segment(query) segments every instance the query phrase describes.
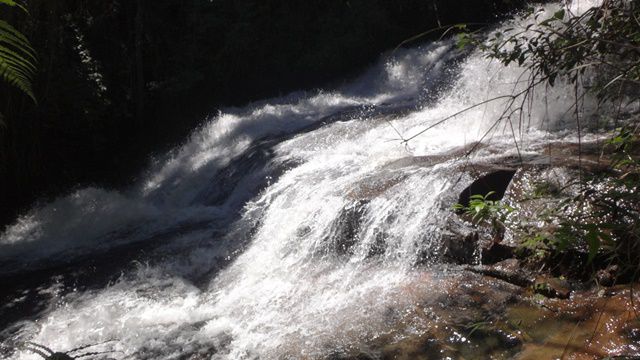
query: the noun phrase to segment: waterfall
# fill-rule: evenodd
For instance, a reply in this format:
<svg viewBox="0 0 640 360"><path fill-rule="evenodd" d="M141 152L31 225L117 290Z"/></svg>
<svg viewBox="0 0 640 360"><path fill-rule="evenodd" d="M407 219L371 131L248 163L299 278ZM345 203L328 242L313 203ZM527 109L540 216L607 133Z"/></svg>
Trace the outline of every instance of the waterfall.
<svg viewBox="0 0 640 360"><path fill-rule="evenodd" d="M403 323L416 334L427 330L429 323L411 321L415 306L446 292L460 272L442 262L442 235L459 191L474 179L458 170L468 158L446 155L481 140L488 145L470 156L473 161L536 152L536 146L565 136L573 93L560 85L537 94L514 146L514 136L504 124L492 126L504 108L504 100L473 108L413 138L434 123L480 102L518 90L522 69L491 62L483 54L457 49L454 40L443 40L390 53L353 81L331 90L299 92L237 108L224 109L191 135L183 145L154 161L138 184L121 192L90 186L32 209L2 233L0 240L0 275L9 276L50 268L76 269L62 272L105 271L108 281L76 285L48 280L37 290L41 302L35 316L18 320L0 334L7 341L31 341L61 350L110 340L111 357L128 356L141 359L215 358L238 359L321 358L363 347L366 341L384 336ZM12 352L12 359L39 358L28 352ZM519 18L503 24L503 28L532 21ZM3 305L4 313L24 301L16 297L15 302ZM551 15L558 5L545 5L545 11ZM98 268L89 267L98 260Z"/></svg>

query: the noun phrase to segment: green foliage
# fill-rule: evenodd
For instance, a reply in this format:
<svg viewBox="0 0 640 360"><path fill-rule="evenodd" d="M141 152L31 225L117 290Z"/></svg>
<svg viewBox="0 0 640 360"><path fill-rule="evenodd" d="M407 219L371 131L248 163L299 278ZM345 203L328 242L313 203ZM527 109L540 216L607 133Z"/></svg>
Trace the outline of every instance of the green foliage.
<svg viewBox="0 0 640 360"><path fill-rule="evenodd" d="M533 285L533 288L536 293L541 293L548 292L550 289L549 284L548 284L545 282L540 282Z"/></svg>
<svg viewBox="0 0 640 360"><path fill-rule="evenodd" d="M572 106L575 111L579 137L581 104L578 88L583 88L595 95L602 105L607 103L621 109L624 94L636 99L640 87L640 8L635 1L617 0L604 0L600 5L592 7L580 14L573 14L567 4L551 15L530 8L525 15L533 17L534 21L523 27L494 32L487 37L478 32L469 32L464 28L458 28L464 33L457 35L458 47L475 46L484 52L487 57L507 66L514 64L523 68L528 76L525 90L513 95L511 104L518 98L518 103L526 103L538 85L553 87L560 80L575 85L575 101ZM611 156L611 171L616 175L598 174L587 181L580 175L579 194L561 200L557 189L540 183L529 199L544 198L555 205L521 224L510 224L510 229L522 240L520 248L539 260L571 248L585 252L588 265L598 259L619 264L629 273L640 272L640 229L636 224L640 223L640 167L638 143L638 127L627 126L618 129L605 148ZM466 212L473 212L474 219L486 217L488 212L481 207L476 210L470 207Z"/></svg>
<svg viewBox="0 0 640 360"><path fill-rule="evenodd" d="M604 176L593 180L574 201L574 212L570 218L561 222L563 232L568 236L572 235L583 240L587 247L590 261L594 259L597 254L601 253L612 261L619 263L633 271L640 270L640 266L637 261L640 257L640 230L637 225L640 221L640 184L637 179L640 172L640 164L637 148L637 131L630 127L619 128L604 147L613 147L611 157L611 168L617 176ZM575 208L589 210L580 212Z"/></svg>
<svg viewBox="0 0 640 360"><path fill-rule="evenodd" d="M490 198L495 192L491 191L485 195L478 194L472 195L471 194L468 206L465 206L461 204L455 204L452 209L461 211L470 216L472 221L476 225L485 222L491 224L496 231L506 219L507 217L514 209L508 205L496 200L490 200Z"/></svg>
<svg viewBox="0 0 640 360"><path fill-rule="evenodd" d="M539 233L528 237L524 236L521 238L525 239L519 244L519 249L521 254L524 253L524 250L527 250L532 257L537 260L542 260L549 256L553 251L560 250L560 246L555 238L548 235L548 234Z"/></svg>
<svg viewBox="0 0 640 360"><path fill-rule="evenodd" d="M553 87L559 77L575 83L588 71L597 74L598 78L590 89L603 101L612 100L618 97L620 88L624 86L638 86L640 78L640 64L637 60L640 56L640 11L633 2L622 0L604 0L601 5L593 7L579 15L571 14L568 8L562 8L549 17L542 19L543 13L530 8L526 15L532 15L536 21L523 28L494 32L485 42L478 34L468 34L459 37L458 45L465 46L472 43L485 52L487 57L498 60L505 65L516 63L530 71L530 84L545 83Z"/></svg>
<svg viewBox="0 0 640 360"><path fill-rule="evenodd" d="M483 321L473 322L465 326L465 327L467 331L467 336L471 336L476 332L480 332L489 330L493 328L494 327L493 322L489 320L487 320Z"/></svg>
<svg viewBox="0 0 640 360"><path fill-rule="evenodd" d="M639 153L637 147L637 130L630 127L622 127L605 144L605 150L610 150L611 173L592 173L585 182L578 184L579 190L576 195L570 197L557 193L539 193L535 185L533 191L535 196L528 199L543 199L550 207L533 214L525 221L510 223L510 228L518 239L522 239L520 245L521 254L526 254L537 260L543 260L553 255L559 255L570 249L585 253L586 265L592 264L598 259L599 266L610 263L620 265L627 277L640 272L640 226L640 184L639 180L640 168Z"/></svg>
<svg viewBox="0 0 640 360"><path fill-rule="evenodd" d="M0 0L0 4L2 4L10 6L14 6L19 8L25 12L29 13L28 12L27 9L21 4L13 0Z"/></svg>
<svg viewBox="0 0 640 360"><path fill-rule="evenodd" d="M640 163L637 158L637 154L640 150L638 146L639 141L636 132L638 130L628 126L627 126L616 129L616 134L608 141L606 145L613 148L613 155L612 167L624 173L620 178L621 180L634 177L630 175L637 175L640 169Z"/></svg>
<svg viewBox="0 0 640 360"><path fill-rule="evenodd" d="M36 102L32 87L32 81L37 69L36 66L37 61L34 50L29 41L25 36L6 21L0 19L0 76L4 81L17 88ZM26 9L20 4L11 0L0 0L0 4L19 8L26 12Z"/></svg>

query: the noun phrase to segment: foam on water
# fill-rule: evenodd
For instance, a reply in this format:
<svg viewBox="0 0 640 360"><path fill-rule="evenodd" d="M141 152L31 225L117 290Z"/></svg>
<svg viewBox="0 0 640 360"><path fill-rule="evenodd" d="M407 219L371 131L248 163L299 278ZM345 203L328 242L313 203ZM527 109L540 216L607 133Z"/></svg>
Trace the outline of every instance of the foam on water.
<svg viewBox="0 0 640 360"><path fill-rule="evenodd" d="M545 131L560 126L572 95L560 86L537 94L526 121L512 133L508 124L491 127L504 110L504 100L473 108L403 144L399 138L409 138L442 119L478 103L520 89L521 68L505 68L474 52L464 57L449 40L391 54L352 83L332 91L298 93L237 109L228 109L214 117L179 148L156 161L141 184L123 192L87 188L30 211L0 236L1 271L18 271L89 254L99 256L99 251L164 235L146 263L125 271L120 279L103 288L69 293L51 303L38 320L21 322L11 337L41 343L60 350L117 338L105 346L134 358L169 359L185 356L219 359L255 359L319 357L361 347L363 342L387 334L398 322L410 323L408 308L446 291L446 277L438 267L420 267L415 264L437 263L442 250L440 234L455 195L451 190L459 180L450 175L460 160L452 158L434 166L423 166L413 160L442 153L486 138L503 155L529 151L530 146L562 134ZM12 359L38 358L26 352L16 352ZM413 332L425 331L429 324L413 324ZM240 175L233 171L239 163L248 164ZM251 160L253 154L266 154L257 161ZM233 184L227 187L215 185L225 180ZM490 152L478 152L477 157L491 156ZM524 24L531 19L518 19L516 24ZM554 4L544 9L553 14ZM513 146L514 133L520 148Z"/></svg>

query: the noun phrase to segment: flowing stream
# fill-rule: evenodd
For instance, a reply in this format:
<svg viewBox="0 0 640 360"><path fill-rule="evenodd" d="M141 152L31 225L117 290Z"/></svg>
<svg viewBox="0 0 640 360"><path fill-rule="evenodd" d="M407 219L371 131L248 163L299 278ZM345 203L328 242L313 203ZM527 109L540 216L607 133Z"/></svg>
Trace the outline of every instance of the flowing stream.
<svg viewBox="0 0 640 360"><path fill-rule="evenodd" d="M32 341L60 351L112 340L93 349L113 351L103 356L112 358L167 359L199 358L232 359L326 358L365 350L370 342L392 333L400 337L427 331L431 324L413 318L416 305L435 301L462 276L455 266L443 264L443 232L459 192L474 179L458 170L465 161L534 152L537 145L563 137L571 115L566 113L574 93L560 86L539 93L513 134L507 122L492 126L503 110L505 101L496 101L474 108L406 142L402 142L444 118L476 103L520 89L522 68L505 68L477 53L457 49L454 40L445 40L409 49L400 49L387 55L360 76L333 90L300 92L239 108L226 109L210 119L179 148L156 159L136 186L122 191L88 187L32 209L0 235L0 274L11 283L13 291L2 306L4 351L12 359L39 359L32 352L9 349L10 343ZM467 158L445 155L481 140L488 145ZM533 19L515 19L501 27L525 24ZM552 15L556 5L547 5L545 11Z"/></svg>

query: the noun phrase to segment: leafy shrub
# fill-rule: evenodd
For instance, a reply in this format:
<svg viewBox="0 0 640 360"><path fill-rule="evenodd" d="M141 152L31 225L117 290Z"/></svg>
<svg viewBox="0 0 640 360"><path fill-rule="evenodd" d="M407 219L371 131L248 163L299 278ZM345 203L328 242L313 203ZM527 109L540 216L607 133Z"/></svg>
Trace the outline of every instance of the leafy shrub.
<svg viewBox="0 0 640 360"><path fill-rule="evenodd" d="M555 194L540 195L545 200L555 204L550 210L537 212L533 217L537 225L511 223L510 228L521 241L520 247L538 260L561 254L570 248L586 252L586 265L590 265L598 258L598 263L593 269L610 264L620 265L623 275L633 278L640 272L640 226L640 184L638 180L640 172L637 131L629 127L619 129L605 145L604 151L610 151L611 167L609 173L595 173L578 185L580 189L577 195L558 201ZM537 186L532 192L536 193Z"/></svg>

